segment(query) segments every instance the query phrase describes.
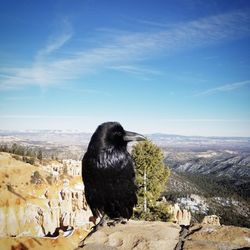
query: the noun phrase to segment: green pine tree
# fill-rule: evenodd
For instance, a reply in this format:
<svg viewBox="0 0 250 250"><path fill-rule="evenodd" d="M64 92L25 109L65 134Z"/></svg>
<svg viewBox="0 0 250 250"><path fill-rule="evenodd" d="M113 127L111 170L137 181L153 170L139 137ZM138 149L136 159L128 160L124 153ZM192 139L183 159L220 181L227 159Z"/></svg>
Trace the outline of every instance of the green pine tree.
<svg viewBox="0 0 250 250"><path fill-rule="evenodd" d="M156 202L159 198L161 194L165 189L167 180L170 174L170 170L164 165L164 156L162 150L158 146L154 144L150 141L145 141L137 144L133 146L132 152L132 156L134 160L135 164L136 172L136 182L139 187L138 194L138 204L136 210L135 217L152 220L159 219L166 220L167 209L163 208L163 206L157 207ZM164 214L160 214L162 210Z"/></svg>

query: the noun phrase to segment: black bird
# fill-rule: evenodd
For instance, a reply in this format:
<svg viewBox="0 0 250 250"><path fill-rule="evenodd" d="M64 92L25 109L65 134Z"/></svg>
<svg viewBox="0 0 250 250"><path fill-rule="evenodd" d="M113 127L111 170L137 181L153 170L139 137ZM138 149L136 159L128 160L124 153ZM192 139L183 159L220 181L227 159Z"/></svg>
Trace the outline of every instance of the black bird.
<svg viewBox="0 0 250 250"><path fill-rule="evenodd" d="M132 158L131 157L127 150L127 143L131 141L136 141L145 140L145 137L137 133L125 131L119 123L115 122L107 122L98 126L90 141L87 151L84 156L82 162L82 176L85 187L85 193L86 199L95 218L101 218L95 229L100 225L103 225L105 220L104 217L107 216L113 221L112 226L116 220L116 222L130 219L133 212L133 208L137 202L137 195L136 197L137 186L135 182L135 172Z"/></svg>

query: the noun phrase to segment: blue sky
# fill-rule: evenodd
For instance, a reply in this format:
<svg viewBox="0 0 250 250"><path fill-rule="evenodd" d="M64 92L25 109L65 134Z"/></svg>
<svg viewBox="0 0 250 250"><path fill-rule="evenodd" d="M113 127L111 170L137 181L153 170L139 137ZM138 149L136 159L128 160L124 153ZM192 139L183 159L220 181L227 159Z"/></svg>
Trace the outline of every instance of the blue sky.
<svg viewBox="0 0 250 250"><path fill-rule="evenodd" d="M79 130L92 133L99 123L106 121L118 121L127 129L145 133L162 132L172 134L213 136L250 136L250 2L246 0L211 1L191 0L161 1L157 0L139 1L64 0L28 1L9 0L0 2L0 26L1 30L0 51L0 129L50 129Z"/></svg>

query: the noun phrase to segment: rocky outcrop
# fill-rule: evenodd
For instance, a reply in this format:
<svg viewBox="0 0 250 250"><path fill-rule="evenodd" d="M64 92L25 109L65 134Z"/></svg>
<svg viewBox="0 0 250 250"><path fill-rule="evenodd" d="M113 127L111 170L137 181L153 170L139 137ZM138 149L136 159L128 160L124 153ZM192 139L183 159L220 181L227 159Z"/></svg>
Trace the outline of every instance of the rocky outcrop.
<svg viewBox="0 0 250 250"><path fill-rule="evenodd" d="M222 250L245 249L250 249L250 228L245 228L230 226L224 226L208 224L195 224L190 228L183 226L181 227L172 223L160 222L130 221L125 225L120 224L113 227L105 226L89 236L80 244L79 250L137 250L141 249L146 250L202 250ZM205 221L209 221L208 217Z"/></svg>
<svg viewBox="0 0 250 250"><path fill-rule="evenodd" d="M202 224L206 225L207 224L211 225L220 226L221 224L220 225L220 220L218 216L216 215L208 215L210 216L205 216L202 222Z"/></svg>
<svg viewBox="0 0 250 250"><path fill-rule="evenodd" d="M0 237L28 236L39 237L47 236L48 237L54 237L58 235L60 230L68 233L75 228L84 227L88 229L92 224L89 223L89 218L92 214L86 203L84 192L84 187L80 176L71 176L64 174L59 177L61 163L53 161L46 165L32 165L22 161L18 160L10 154L0 152ZM79 163L72 160L72 166L76 166L73 163Z"/></svg>
<svg viewBox="0 0 250 250"><path fill-rule="evenodd" d="M185 209L181 209L178 204L175 204L170 206L170 212L173 216L172 220L173 222L178 224L182 226L186 226L190 225L191 219L191 215L190 211L189 211Z"/></svg>
<svg viewBox="0 0 250 250"><path fill-rule="evenodd" d="M196 224L189 228L184 226L181 227L176 224L163 222L129 221L126 225L119 224L114 227L105 226L89 236L83 241L82 240L86 235L87 231L77 228L69 237L65 237L64 232L59 230L59 235L57 238L37 237L0 237L0 242L1 250L18 249L35 249L39 250L46 249L53 249L72 250L77 248L79 250L154 250L208 250L217 250L250 249L250 229L230 226L224 226L208 224Z"/></svg>
<svg viewBox="0 0 250 250"><path fill-rule="evenodd" d="M51 162L47 165L43 166L44 169L54 177L55 177L58 179L61 174L66 174L70 176L81 176L81 172L82 168L81 165L81 161L77 161L72 159L65 159L61 161L63 162L59 162L57 161Z"/></svg>
<svg viewBox="0 0 250 250"><path fill-rule="evenodd" d="M64 167L65 165L66 167L66 171L68 175L75 176L81 176L82 168L82 166L81 161L79 161L71 159L66 159L68 160L63 160Z"/></svg>
<svg viewBox="0 0 250 250"><path fill-rule="evenodd" d="M134 221L130 221L125 225L119 224L114 227L108 227L106 226L94 233L84 241L83 247L77 249L90 250L128 250L132 249L155 250L163 249L166 250L170 249L174 249L179 239L179 234L180 228L177 224L162 222L156 222Z"/></svg>
<svg viewBox="0 0 250 250"><path fill-rule="evenodd" d="M0 237L9 236L36 236L40 237L45 236L56 236L55 234L59 229L66 230L69 228L73 228L85 226L86 228L90 228L89 218L92 214L86 203L83 190L77 190L68 188L64 188L59 193L57 198L47 190L43 196L26 202L17 198L15 204L5 204L5 206L0 207Z"/></svg>
<svg viewBox="0 0 250 250"><path fill-rule="evenodd" d="M197 224L189 229L189 233L184 242L183 246L183 250L219 250L246 249L250 249L250 228L245 228L230 226L224 226L205 224L199 225L201 224Z"/></svg>

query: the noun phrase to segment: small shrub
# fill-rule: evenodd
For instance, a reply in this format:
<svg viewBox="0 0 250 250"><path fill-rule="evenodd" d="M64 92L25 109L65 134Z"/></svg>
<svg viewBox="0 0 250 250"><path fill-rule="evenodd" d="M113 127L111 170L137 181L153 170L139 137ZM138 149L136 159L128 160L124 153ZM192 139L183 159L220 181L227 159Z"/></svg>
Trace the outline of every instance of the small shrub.
<svg viewBox="0 0 250 250"><path fill-rule="evenodd" d="M12 159L13 158L20 161L21 160L23 159L19 156L17 155L12 155Z"/></svg>
<svg viewBox="0 0 250 250"><path fill-rule="evenodd" d="M46 182L47 180L48 184L52 185L53 183L53 177L51 173L50 175L46 177Z"/></svg>
<svg viewBox="0 0 250 250"><path fill-rule="evenodd" d="M168 204L164 203L159 203L161 204L156 204L158 205L148 207L148 208L147 212L144 212L143 209L139 209L137 208L134 212L134 219L144 220L149 221L165 221L163 222L170 221L172 216L171 213L170 215Z"/></svg>
<svg viewBox="0 0 250 250"><path fill-rule="evenodd" d="M40 184L44 182L43 178L42 177L38 171L35 171L31 177L30 183L31 182L33 184Z"/></svg>
<svg viewBox="0 0 250 250"><path fill-rule="evenodd" d="M34 165L35 161L35 158L33 157L29 157L23 156L23 161L32 165Z"/></svg>

